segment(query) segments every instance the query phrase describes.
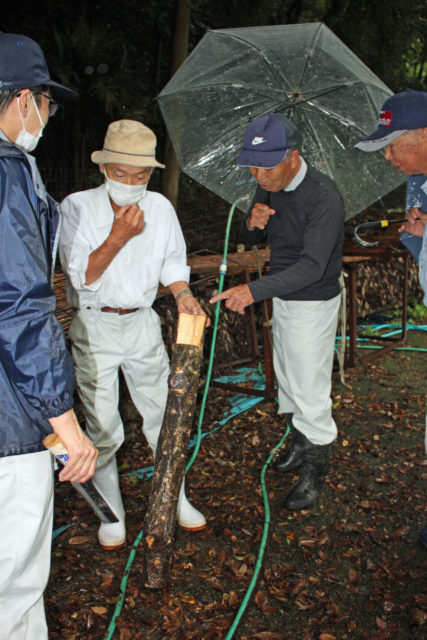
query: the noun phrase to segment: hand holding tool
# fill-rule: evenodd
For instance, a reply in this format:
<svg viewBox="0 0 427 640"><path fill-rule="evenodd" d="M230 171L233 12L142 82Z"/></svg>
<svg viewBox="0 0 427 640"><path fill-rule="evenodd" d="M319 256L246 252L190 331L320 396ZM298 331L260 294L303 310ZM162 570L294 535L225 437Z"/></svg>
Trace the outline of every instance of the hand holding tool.
<svg viewBox="0 0 427 640"><path fill-rule="evenodd" d="M114 523L119 521L119 519L105 499L90 479L84 483L71 482L71 483L78 493L82 496L95 512L103 523ZM43 445L48 449L59 463L65 466L69 459L68 451L60 438L55 434L51 434L43 439Z"/></svg>

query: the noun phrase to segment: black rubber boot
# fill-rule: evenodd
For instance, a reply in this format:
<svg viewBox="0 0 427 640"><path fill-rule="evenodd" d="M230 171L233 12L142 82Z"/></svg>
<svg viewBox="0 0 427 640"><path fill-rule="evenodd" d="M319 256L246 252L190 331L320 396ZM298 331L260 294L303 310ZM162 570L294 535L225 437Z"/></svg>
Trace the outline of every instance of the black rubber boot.
<svg viewBox="0 0 427 640"><path fill-rule="evenodd" d="M325 486L325 478L328 466L331 445L314 445L308 441L302 456L302 469L299 481L285 499L283 503L284 507L290 510L304 509L313 503Z"/></svg>
<svg viewBox="0 0 427 640"><path fill-rule="evenodd" d="M291 418L292 414L286 414L291 416L288 419L288 425L289 425L292 438L292 442L290 447L283 456L278 458L273 466L274 470L280 473L285 473L293 470L302 464L303 454L307 444L309 442L305 436L294 427Z"/></svg>

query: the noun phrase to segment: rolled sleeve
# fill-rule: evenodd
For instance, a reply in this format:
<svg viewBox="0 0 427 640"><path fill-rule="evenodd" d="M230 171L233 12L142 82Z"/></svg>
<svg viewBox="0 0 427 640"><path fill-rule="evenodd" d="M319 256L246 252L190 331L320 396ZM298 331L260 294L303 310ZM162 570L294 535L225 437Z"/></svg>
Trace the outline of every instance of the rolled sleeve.
<svg viewBox="0 0 427 640"><path fill-rule="evenodd" d="M165 255L160 276L160 281L162 285L167 287L174 282L181 281L189 282L191 268L186 263L186 246L183 234L177 218L176 214L171 205L172 211L171 222L165 248Z"/></svg>
<svg viewBox="0 0 427 640"><path fill-rule="evenodd" d="M174 282L181 281L188 282L190 277L190 267L180 264L170 264L163 267L161 277L161 281L164 286L168 286Z"/></svg>

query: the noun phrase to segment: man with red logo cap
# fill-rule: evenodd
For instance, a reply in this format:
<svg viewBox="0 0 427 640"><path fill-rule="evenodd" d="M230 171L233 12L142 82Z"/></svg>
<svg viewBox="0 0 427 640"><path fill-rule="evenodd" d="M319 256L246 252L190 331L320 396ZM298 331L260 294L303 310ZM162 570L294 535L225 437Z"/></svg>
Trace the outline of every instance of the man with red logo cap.
<svg viewBox="0 0 427 640"><path fill-rule="evenodd" d="M408 221L403 224L400 230L422 238L424 234L427 213L423 211L422 207L427 211L427 179L423 180L422 176L427 176L427 92L416 91L408 89L390 97L384 104L380 114L378 128L354 147L366 152L372 152L385 148L385 158L398 170L410 177L408 184L408 202L411 206L407 215ZM420 281L425 291L427 290L426 259L426 242L420 243L415 256L420 261Z"/></svg>
<svg viewBox="0 0 427 640"><path fill-rule="evenodd" d="M398 170L409 176L408 201L412 205L407 214L407 221L401 226L400 231L409 233L413 236L420 238L420 244L417 248L416 254L419 264L419 279L424 291L424 304L427 304L427 92L407 89L390 97L384 104L380 113L379 124L375 131L354 146L360 150L370 152L385 148L385 158ZM421 531L421 541L427 548L427 527ZM427 454L427 414L426 416L425 448Z"/></svg>
<svg viewBox="0 0 427 640"><path fill-rule="evenodd" d="M249 169L258 184L252 204L243 222L243 240L251 246L267 241L271 249L269 274L264 278L232 288L212 298L211 303L226 299L226 307L240 313L252 302L273 298L274 368L278 384L279 412L286 415L292 434L292 447L275 463L275 469L283 474L301 467L300 479L282 504L289 509L303 509L312 504L324 487L331 443L336 439L337 429L331 414L331 378L340 294L339 280L342 263L342 246L344 230L344 208L341 196L329 178L306 164L296 147L298 142L298 130L290 120L279 114L271 113L256 119L248 125L242 149L236 163Z"/></svg>
<svg viewBox="0 0 427 640"><path fill-rule="evenodd" d="M69 462L59 475L60 480L84 482L94 474L97 451L81 430L73 410L74 373L71 358L67 351L63 332L55 316L56 301L52 286L60 217L59 207L46 192L33 156L27 153L35 148L46 124L58 107L53 95L76 93L51 80L43 53L38 44L25 36L0 32L0 388L1 421L0 428L0 637L6 640L47 640L48 635L42 596L49 577L53 506L53 472L51 455L43 445L43 438L55 431L69 450Z"/></svg>

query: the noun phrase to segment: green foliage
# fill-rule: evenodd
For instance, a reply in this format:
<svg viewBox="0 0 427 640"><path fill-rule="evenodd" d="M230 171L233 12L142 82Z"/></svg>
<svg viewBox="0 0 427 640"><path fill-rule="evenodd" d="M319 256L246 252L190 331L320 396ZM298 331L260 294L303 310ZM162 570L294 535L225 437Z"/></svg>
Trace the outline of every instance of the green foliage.
<svg viewBox="0 0 427 640"><path fill-rule="evenodd" d="M427 44L425 40L420 37L414 37L409 46L405 56L406 64L406 72L412 86L416 88L424 89L427 84Z"/></svg>
<svg viewBox="0 0 427 640"><path fill-rule="evenodd" d="M348 1L332 0L325 16L325 22L395 93L411 85L412 76L408 76L408 63L411 59L410 52L414 41L420 40L425 48L425 36L427 24L427 6L424 0L415 0L409 4L400 0L389 0L386 7L370 0L360 0L357 4Z"/></svg>
<svg viewBox="0 0 427 640"><path fill-rule="evenodd" d="M425 323L427 320L427 307L423 303L413 298L408 304L407 310L408 316L408 321L414 323ZM391 319L400 318L402 314L402 309L396 309L388 314Z"/></svg>
<svg viewBox="0 0 427 640"><path fill-rule="evenodd" d="M425 321L427 320L427 307L422 303L415 303L408 309L409 315L410 320L414 322Z"/></svg>

